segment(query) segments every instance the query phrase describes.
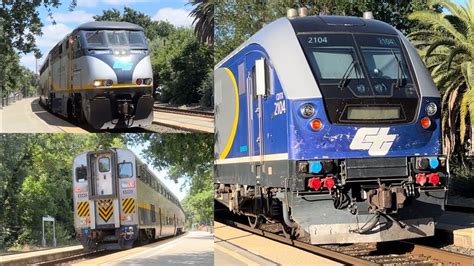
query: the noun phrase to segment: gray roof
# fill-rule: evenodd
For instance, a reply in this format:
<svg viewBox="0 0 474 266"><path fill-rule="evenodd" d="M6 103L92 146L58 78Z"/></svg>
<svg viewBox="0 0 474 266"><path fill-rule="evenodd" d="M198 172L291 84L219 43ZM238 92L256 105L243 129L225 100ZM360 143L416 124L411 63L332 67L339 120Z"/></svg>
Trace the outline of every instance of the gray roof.
<svg viewBox="0 0 474 266"><path fill-rule="evenodd" d="M103 21L102 21L94 21L90 22L84 23L77 27L77 30L97 30L101 29L108 30L106 29L115 30L132 30L143 31L143 28L135 24L130 23L126 22Z"/></svg>

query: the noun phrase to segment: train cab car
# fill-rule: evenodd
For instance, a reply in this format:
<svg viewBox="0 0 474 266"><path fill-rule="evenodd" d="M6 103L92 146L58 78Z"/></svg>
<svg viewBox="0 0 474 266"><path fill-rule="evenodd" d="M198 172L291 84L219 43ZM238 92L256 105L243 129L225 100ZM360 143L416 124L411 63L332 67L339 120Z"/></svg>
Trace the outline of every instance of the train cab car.
<svg viewBox="0 0 474 266"><path fill-rule="evenodd" d="M132 127L140 127L150 125L153 120L153 107L154 99L152 93L153 76L147 42L142 27L126 22L98 22L85 23L76 28L55 46L49 53L40 69L40 82L39 86L40 102L50 111L72 119L87 123L96 129L102 129Z"/></svg>
<svg viewBox="0 0 474 266"><path fill-rule="evenodd" d="M232 212L248 216L249 222L254 228L267 221L281 222L284 232L290 237L308 237L312 244L376 242L432 236L434 232L434 220L443 212L448 180L447 160L441 151L440 96L425 66L412 45L399 31L384 22L356 17L328 16L305 16L279 19L265 26L215 66L215 199L228 207Z"/></svg>
<svg viewBox="0 0 474 266"><path fill-rule="evenodd" d="M169 190L131 151L124 149L112 149L102 151L82 153L75 158L73 164L74 224L77 236L85 249L123 249L130 248L135 244L145 243L151 240L181 234L184 230L185 216L179 201Z"/></svg>

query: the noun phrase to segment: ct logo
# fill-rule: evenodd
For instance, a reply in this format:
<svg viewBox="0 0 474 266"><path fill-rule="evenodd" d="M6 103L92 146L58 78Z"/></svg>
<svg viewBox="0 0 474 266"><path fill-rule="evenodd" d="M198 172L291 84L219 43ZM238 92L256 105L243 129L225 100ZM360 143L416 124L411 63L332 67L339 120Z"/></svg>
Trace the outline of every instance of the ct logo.
<svg viewBox="0 0 474 266"><path fill-rule="evenodd" d="M355 135L350 145L350 150L368 150L368 154L371 156L382 156L387 154L391 147L394 141L397 136L396 134L388 134L390 128L360 128Z"/></svg>

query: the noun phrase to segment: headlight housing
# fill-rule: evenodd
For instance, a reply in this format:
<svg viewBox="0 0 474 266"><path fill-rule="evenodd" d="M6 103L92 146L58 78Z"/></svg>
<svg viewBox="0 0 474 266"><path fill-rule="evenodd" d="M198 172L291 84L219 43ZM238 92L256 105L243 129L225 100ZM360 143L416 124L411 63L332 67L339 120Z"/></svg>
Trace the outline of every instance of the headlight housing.
<svg viewBox="0 0 474 266"><path fill-rule="evenodd" d="M307 104L303 104L300 108L300 114L305 118L309 118L313 116L315 112L315 110L312 104L306 103Z"/></svg>
<svg viewBox="0 0 474 266"><path fill-rule="evenodd" d="M438 109L436 104L432 102L428 103L425 107L425 110L428 115L428 116L432 116L436 114L437 113L437 109Z"/></svg>

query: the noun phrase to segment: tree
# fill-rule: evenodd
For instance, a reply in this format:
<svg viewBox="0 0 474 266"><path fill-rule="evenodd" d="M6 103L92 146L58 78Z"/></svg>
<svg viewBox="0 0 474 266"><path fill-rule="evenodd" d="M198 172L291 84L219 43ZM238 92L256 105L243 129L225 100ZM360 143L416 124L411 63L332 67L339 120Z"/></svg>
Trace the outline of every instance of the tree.
<svg viewBox="0 0 474 266"><path fill-rule="evenodd" d="M155 84L159 84L162 88L162 96L160 100L163 102L169 102L177 104L185 104L198 102L202 96L199 89L208 74L211 70L212 58L212 49L198 41L191 29L183 28L179 28L172 33L166 38L157 39L151 44L152 54L152 62Z"/></svg>
<svg viewBox="0 0 474 266"><path fill-rule="evenodd" d="M188 221L203 222L208 223L212 221L213 207L213 151L214 139L212 134L128 134L127 139L129 145L140 144L145 144L149 147L144 150L146 160L159 170L168 169L169 178L175 182L179 179L184 179L184 184L189 187L189 191L183 202L183 207L188 216Z"/></svg>
<svg viewBox="0 0 474 266"><path fill-rule="evenodd" d="M471 132L471 142L474 140L474 0L467 1L465 7L456 4L449 0L430 0L430 6L443 6L448 12L439 13L432 10L418 11L412 14L409 18L429 27L428 30L419 30L408 36L414 42L432 75L434 80L442 95L442 102L443 116L442 120L444 153L451 154L460 148L457 144L457 140L464 144L466 137L466 133ZM471 144L471 152L474 152L474 145Z"/></svg>
<svg viewBox="0 0 474 266"><path fill-rule="evenodd" d="M143 13L127 7L124 7L123 16L118 9L114 9L104 10L102 15L97 15L93 17L96 21L118 21L127 22L131 23L136 24L144 28L144 32L146 37L150 40L152 40L158 37L165 37L174 31L174 26L166 21L155 21L151 19L151 17Z"/></svg>
<svg viewBox="0 0 474 266"><path fill-rule="evenodd" d="M196 7L191 11L190 16L194 17L193 23L195 27L195 32L201 42L205 42L209 44L209 45L213 45L214 41L214 6L213 1L209 0L191 0L189 3Z"/></svg>

